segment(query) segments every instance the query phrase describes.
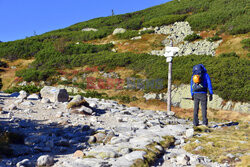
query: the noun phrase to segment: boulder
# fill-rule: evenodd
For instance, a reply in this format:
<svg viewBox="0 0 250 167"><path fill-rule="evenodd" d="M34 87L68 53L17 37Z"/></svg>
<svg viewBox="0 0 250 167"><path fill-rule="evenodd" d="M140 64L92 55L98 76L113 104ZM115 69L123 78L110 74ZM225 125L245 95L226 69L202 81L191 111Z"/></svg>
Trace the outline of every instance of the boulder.
<svg viewBox="0 0 250 167"><path fill-rule="evenodd" d="M48 155L42 155L44 156L40 156L37 160L37 166L47 166L45 167L50 166L54 165L54 158L52 156Z"/></svg>
<svg viewBox="0 0 250 167"><path fill-rule="evenodd" d="M67 102L69 98L69 96L66 90L64 89L62 89L50 86L45 86L40 92L42 98L47 98L52 102Z"/></svg>
<svg viewBox="0 0 250 167"><path fill-rule="evenodd" d="M26 91L22 90L19 92L19 96L17 98L23 99L27 98L28 94Z"/></svg>
<svg viewBox="0 0 250 167"><path fill-rule="evenodd" d="M122 28L117 28L113 31L113 35L120 34L121 33L125 33L126 31L126 29Z"/></svg>

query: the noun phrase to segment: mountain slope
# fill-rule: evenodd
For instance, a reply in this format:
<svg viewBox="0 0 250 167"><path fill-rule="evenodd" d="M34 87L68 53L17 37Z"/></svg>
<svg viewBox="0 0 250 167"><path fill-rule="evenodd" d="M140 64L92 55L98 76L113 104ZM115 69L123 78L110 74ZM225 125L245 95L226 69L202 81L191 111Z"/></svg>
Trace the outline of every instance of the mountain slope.
<svg viewBox="0 0 250 167"><path fill-rule="evenodd" d="M58 80L57 76L59 70L63 70L70 68L89 66L97 66L102 70L109 70L118 67L124 67L132 69L137 73L140 72L150 79L161 78L165 79L163 88L167 88L167 65L164 58L156 56L140 53L144 52L139 49L134 53L119 53L125 51L126 45L132 46L132 42L128 42L131 37L138 35L138 30L144 27L154 26L168 25L178 21L188 21L193 30L199 31L204 30L209 31L213 29L216 35L240 34L245 32L244 37L249 35L250 24L248 24L249 12L246 0L175 0L170 2L140 11L121 15L93 19L85 22L78 23L63 29L53 31L21 40L0 43L0 57L11 61L23 58L28 59L35 58L28 68L17 72L17 76L27 81L31 81L52 80L55 84ZM225 54L219 57L203 56L191 56L176 58L175 62L173 78L175 83L189 83L192 65L199 63L203 63L209 70L214 81L215 92L225 99L229 100L246 101L250 100L250 84L247 79L250 71L249 66L249 58L240 58L234 54ZM148 34L144 34L142 39L148 39L140 42L147 43L151 49L164 47L159 39L163 38L152 34L150 38L156 38L153 42L149 43ZM128 39L119 39L122 37L111 35L113 31L116 27L128 29L123 37ZM114 46L120 44L111 44L112 40L119 43L124 43L123 47L116 53L111 52ZM99 40L110 39L100 45L92 44ZM99 29L96 31L82 31L83 28L94 28ZM137 42L133 47L140 46Z"/></svg>

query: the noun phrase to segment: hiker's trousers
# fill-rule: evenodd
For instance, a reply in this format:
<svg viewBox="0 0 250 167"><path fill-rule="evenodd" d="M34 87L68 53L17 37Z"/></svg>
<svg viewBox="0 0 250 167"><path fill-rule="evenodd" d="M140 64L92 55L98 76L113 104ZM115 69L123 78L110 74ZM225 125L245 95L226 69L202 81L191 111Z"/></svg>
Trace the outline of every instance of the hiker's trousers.
<svg viewBox="0 0 250 167"><path fill-rule="evenodd" d="M199 124L198 114L199 108L199 104L201 103L202 116L203 120L203 125L208 125L207 112L207 94L203 93L194 93L194 106L193 119L194 117L193 122L194 126L198 126Z"/></svg>

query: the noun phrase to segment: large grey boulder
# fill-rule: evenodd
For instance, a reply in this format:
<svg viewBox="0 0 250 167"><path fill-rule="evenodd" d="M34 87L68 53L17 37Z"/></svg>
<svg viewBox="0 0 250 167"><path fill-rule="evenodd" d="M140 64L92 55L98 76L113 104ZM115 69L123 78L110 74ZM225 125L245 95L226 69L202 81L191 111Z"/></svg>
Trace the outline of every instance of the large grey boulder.
<svg viewBox="0 0 250 167"><path fill-rule="evenodd" d="M126 31L126 29L122 28L117 28L113 31L113 35L120 34L121 33L125 33Z"/></svg>
<svg viewBox="0 0 250 167"><path fill-rule="evenodd" d="M66 90L67 89L62 89L50 86L45 86L40 92L42 98L47 98L52 102L67 102L69 98L69 96Z"/></svg>

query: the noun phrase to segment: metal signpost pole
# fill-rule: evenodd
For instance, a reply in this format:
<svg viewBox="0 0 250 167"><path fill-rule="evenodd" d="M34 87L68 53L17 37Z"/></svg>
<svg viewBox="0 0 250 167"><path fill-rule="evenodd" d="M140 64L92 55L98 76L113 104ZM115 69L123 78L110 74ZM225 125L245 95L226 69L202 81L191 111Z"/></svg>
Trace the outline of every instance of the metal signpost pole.
<svg viewBox="0 0 250 167"><path fill-rule="evenodd" d="M172 56L169 61L168 77L168 90L167 105L167 112L170 113L171 109L171 88L172 74ZM170 47L173 47L173 43L171 41Z"/></svg>
<svg viewBox="0 0 250 167"><path fill-rule="evenodd" d="M170 62L169 63L168 78L168 90L167 105L167 112L170 112L171 110L171 88L172 74L172 61Z"/></svg>
<svg viewBox="0 0 250 167"><path fill-rule="evenodd" d="M167 59L165 60L169 63L168 78L168 90L167 105L167 111L170 115L172 113L171 110L171 89L172 73L172 61L174 54L178 52L179 50L179 48L177 47L173 47L173 43L172 40L170 46L167 46L165 49L165 55L164 55Z"/></svg>

